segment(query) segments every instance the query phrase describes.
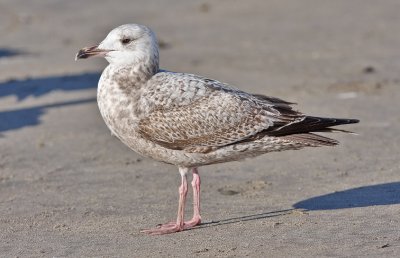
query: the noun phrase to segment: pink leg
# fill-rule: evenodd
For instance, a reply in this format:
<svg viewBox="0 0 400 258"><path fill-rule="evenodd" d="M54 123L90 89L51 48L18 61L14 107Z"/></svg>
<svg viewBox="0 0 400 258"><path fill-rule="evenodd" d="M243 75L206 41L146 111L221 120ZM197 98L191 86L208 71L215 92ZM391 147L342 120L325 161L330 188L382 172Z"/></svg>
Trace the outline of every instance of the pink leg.
<svg viewBox="0 0 400 258"><path fill-rule="evenodd" d="M200 208L200 183L201 183L197 168L193 168L192 171L193 175L193 179L191 183L192 184L193 192L193 208L194 214L193 212L193 217L191 220L184 223L184 229L190 228L197 225L201 223Z"/></svg>
<svg viewBox="0 0 400 258"><path fill-rule="evenodd" d="M181 167L180 166L179 171L181 175L181 185L179 188L179 199L178 214L176 223L168 223L161 225L160 224L157 228L145 230L140 231L143 233L146 233L152 235L157 235L173 233L181 231L184 229L184 211L188 187L186 175L189 170L189 168L185 168Z"/></svg>

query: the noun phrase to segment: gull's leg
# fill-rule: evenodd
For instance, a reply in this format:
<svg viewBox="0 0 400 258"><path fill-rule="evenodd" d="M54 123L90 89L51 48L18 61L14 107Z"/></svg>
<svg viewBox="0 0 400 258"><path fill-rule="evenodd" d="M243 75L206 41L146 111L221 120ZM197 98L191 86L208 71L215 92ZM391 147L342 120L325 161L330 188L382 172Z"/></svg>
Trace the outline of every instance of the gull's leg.
<svg viewBox="0 0 400 258"><path fill-rule="evenodd" d="M145 233L152 235L156 235L167 234L182 231L184 228L184 211L187 193L188 191L187 174L190 169L185 167L179 167L179 171L181 175L181 185L179 188L179 199L178 214L176 223L167 223L163 225L159 225L158 227L153 229L143 230L140 232Z"/></svg>
<svg viewBox="0 0 400 258"><path fill-rule="evenodd" d="M181 185L179 188L179 197L178 214L176 223L179 227L179 231L183 231L184 221L184 215L186 199L187 193L188 191L187 174L189 170L188 168L181 168L180 166L179 171L181 175Z"/></svg>
<svg viewBox="0 0 400 258"><path fill-rule="evenodd" d="M200 183L201 183L197 168L193 168L192 170L193 178L191 184L192 184L193 194L193 217L191 220L184 223L184 229L190 228L197 225L201 223L200 208Z"/></svg>

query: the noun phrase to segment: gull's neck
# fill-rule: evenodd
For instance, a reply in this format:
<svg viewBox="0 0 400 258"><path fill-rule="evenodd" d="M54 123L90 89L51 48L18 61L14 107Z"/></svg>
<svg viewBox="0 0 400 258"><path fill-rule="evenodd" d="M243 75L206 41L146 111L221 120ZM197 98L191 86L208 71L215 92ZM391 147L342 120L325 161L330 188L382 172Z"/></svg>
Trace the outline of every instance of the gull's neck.
<svg viewBox="0 0 400 258"><path fill-rule="evenodd" d="M108 71L111 72L110 75L111 79L117 82L121 89L137 87L145 83L154 75L159 71L159 63L158 50L154 55L150 55L146 57L139 58L133 62L129 64L117 64L113 63L109 64Z"/></svg>

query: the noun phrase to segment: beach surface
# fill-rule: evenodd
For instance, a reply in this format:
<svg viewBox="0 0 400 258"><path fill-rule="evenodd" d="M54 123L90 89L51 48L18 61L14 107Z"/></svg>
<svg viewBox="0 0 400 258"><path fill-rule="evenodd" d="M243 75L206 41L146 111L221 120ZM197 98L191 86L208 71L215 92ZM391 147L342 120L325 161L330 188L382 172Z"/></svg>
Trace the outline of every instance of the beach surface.
<svg viewBox="0 0 400 258"><path fill-rule="evenodd" d="M329 257L400 257L400 251L400 114L400 64L399 1L348 0L262 1L251 0L191 1L178 0L164 1L52 1L0 0L0 257ZM111 29L126 23L143 23L155 31L159 39L162 69L198 74L225 82L246 91L278 97L298 104L294 107L309 115L360 119L361 123L342 127L359 135L336 133L327 135L340 141L340 146L307 149L267 154L250 160L200 167L203 224L192 230L164 236L147 236L138 231L176 219L179 179L178 168L137 155L110 134L99 113L96 101L96 87L101 72L107 64L102 58L74 62L75 53L81 48L99 43ZM187 217L191 216L191 206L188 200Z"/></svg>

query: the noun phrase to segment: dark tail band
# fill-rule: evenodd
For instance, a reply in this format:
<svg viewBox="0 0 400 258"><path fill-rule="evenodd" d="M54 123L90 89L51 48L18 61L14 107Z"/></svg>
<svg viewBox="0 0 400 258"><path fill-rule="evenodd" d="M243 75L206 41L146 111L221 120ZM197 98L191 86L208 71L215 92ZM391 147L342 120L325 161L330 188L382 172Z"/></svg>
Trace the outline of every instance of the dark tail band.
<svg viewBox="0 0 400 258"><path fill-rule="evenodd" d="M270 133L270 135L276 136L280 136L293 134L306 133L314 132L323 131L331 127L340 125L357 123L360 121L356 119L327 118L307 116L304 119L298 122L292 123L282 127Z"/></svg>

